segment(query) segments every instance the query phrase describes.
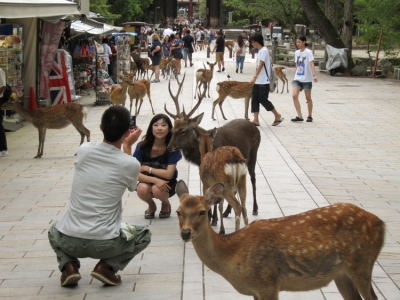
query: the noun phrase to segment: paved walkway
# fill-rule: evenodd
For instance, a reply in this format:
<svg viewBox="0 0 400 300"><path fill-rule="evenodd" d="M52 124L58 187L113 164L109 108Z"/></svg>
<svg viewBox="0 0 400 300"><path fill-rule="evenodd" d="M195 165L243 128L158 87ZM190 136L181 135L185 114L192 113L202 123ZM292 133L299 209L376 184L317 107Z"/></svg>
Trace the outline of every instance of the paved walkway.
<svg viewBox="0 0 400 300"><path fill-rule="evenodd" d="M280 126L272 127L273 115L263 110L260 115L261 142L256 170L259 206L259 216L248 216L251 220L284 216L339 202L353 203L379 216L387 223L386 243L375 266L373 276L374 287L380 299L400 300L400 129L400 104L399 100L400 82L362 78L350 78L330 77L322 73L318 75L320 82L313 87L314 110L314 123L293 123L289 120L296 115L290 94L273 94L270 98L285 120ZM48 130L42 159L35 159L38 142L38 132L29 122L24 122L24 127L14 132L7 133L9 156L0 160L0 299L103 299L108 298L208 300L216 299L251 299L238 293L223 278L202 265L191 244L184 244L180 238L178 221L175 213L168 219L145 220L142 216L147 206L133 193L126 192L123 198L123 218L130 224L149 224L153 234L152 244L121 272L123 283L120 287L105 287L89 275L97 261L90 259L82 259L82 279L77 288L61 288L55 255L47 241L47 230L52 222L61 218L67 208L74 169L74 156L80 137L72 126L62 130ZM227 73L235 80L249 81L254 74L255 60L248 56L245 63L244 74L236 74L233 59L226 59L226 73L215 73L211 86L211 97L215 100L217 96L215 89L216 82L227 80ZM91 140L99 142L103 139L99 127L101 114L109 106L93 106L94 96L92 91L90 96L84 97L81 102L88 108L89 114L85 124L91 131ZM185 85L179 99L186 109L193 106L194 79L195 69L203 66L206 56L205 51L194 54L195 68L182 68L186 73ZM301 293L280 293L281 299L321 299L329 300L342 299L335 285L331 284L321 290ZM167 80L152 86L152 99L156 113L162 113L165 102L171 112L175 108L168 93ZM192 194L200 194L199 169L183 160L178 165L180 178L186 181ZM226 124L217 109L217 122L211 119L211 99L205 98L197 112L205 112L201 126L208 129ZM226 117L230 120L244 117L244 101L227 98L223 106ZM145 100L137 122L144 130L152 117L149 103ZM234 227L233 216L225 220L226 232L232 232ZM179 205L176 195L171 200L173 212ZM289 82L293 77L294 69L288 69ZM302 107L306 109L304 95L300 95ZM177 91L177 83L172 81L172 90ZM252 208L252 201L247 201L249 212ZM248 189L248 199L252 198L251 189Z"/></svg>

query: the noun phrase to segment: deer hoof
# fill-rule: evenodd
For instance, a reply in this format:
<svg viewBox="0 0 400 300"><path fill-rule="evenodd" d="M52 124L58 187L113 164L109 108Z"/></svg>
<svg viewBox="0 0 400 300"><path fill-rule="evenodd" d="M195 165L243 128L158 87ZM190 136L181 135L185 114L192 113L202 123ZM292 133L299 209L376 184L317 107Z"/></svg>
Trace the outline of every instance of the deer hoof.
<svg viewBox="0 0 400 300"><path fill-rule="evenodd" d="M225 231L223 230L219 232L219 234L224 235L225 233Z"/></svg>
<svg viewBox="0 0 400 300"><path fill-rule="evenodd" d="M222 216L225 218L227 218L229 216L230 212L225 211Z"/></svg>
<svg viewBox="0 0 400 300"><path fill-rule="evenodd" d="M213 226L217 226L217 220L213 220L211 224Z"/></svg>
<svg viewBox="0 0 400 300"><path fill-rule="evenodd" d="M252 215L258 215L258 211L253 211Z"/></svg>

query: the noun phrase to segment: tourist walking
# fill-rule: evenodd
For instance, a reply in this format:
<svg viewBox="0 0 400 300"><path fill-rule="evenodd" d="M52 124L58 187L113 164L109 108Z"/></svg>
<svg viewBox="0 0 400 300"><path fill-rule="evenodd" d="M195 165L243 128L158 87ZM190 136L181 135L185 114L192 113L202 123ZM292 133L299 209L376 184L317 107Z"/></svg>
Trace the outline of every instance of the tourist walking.
<svg viewBox="0 0 400 300"><path fill-rule="evenodd" d="M270 58L269 51L264 45L264 40L262 34L255 34L252 38L252 43L254 48L258 49L258 53L256 63L256 71L251 83L254 84L252 91L251 112L254 113L254 118L252 122L256 126L260 125L259 121L259 117L260 103L267 111L271 111L274 115L275 118L272 126L276 126L280 124L284 119L282 118L280 113L278 113L273 104L268 100L269 92L270 75L272 70Z"/></svg>
<svg viewBox="0 0 400 300"><path fill-rule="evenodd" d="M222 71L225 71L224 64L224 55L225 41L223 37L221 36L223 35L222 31L220 31L216 33L217 37L217 39L213 50L212 53L216 52L216 60L218 64L218 71L216 72L221 72L221 65L222 67Z"/></svg>
<svg viewBox="0 0 400 300"><path fill-rule="evenodd" d="M195 50L196 51L194 44L194 39L190 34L190 30L188 29L186 30L186 34L183 38L183 58L185 63L185 67L187 67L187 58L189 58L190 66L191 67L193 66L192 59L192 54Z"/></svg>
<svg viewBox="0 0 400 300"><path fill-rule="evenodd" d="M233 49L234 54L235 52L236 60L236 74L240 68L240 73L243 73L243 69L246 52L246 48L247 48L245 41L246 42L242 36L243 35L239 35L235 43Z"/></svg>
<svg viewBox="0 0 400 300"><path fill-rule="evenodd" d="M297 69L296 70L294 79L292 83L293 88L292 95L293 100L297 115L294 119L290 120L294 122L304 121L301 110L301 107L299 101L299 95L300 91L304 90L305 97L306 97L308 112L307 122L312 122L313 120L312 114L313 106L312 97L311 99L312 82L317 83L318 81L316 75L314 61L314 57L312 51L305 47L309 45L307 44L305 36L299 36L296 41L298 49L295 53L295 61Z"/></svg>

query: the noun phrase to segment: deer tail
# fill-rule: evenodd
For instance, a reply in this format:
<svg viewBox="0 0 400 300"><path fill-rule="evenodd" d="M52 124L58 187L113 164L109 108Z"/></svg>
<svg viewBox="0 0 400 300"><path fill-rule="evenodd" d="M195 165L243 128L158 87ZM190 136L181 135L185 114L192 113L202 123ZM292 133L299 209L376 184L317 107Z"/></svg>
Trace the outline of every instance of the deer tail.
<svg viewBox="0 0 400 300"><path fill-rule="evenodd" d="M82 110L83 115L86 121L87 117L88 111L86 107L83 107Z"/></svg>

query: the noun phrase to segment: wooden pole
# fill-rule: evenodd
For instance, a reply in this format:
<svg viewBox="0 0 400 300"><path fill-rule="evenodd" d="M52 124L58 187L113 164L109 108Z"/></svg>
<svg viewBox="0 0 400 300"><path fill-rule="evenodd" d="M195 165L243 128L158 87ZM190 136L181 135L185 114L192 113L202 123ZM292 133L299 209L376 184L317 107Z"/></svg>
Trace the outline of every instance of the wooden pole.
<svg viewBox="0 0 400 300"><path fill-rule="evenodd" d="M376 59L374 65L373 71L371 75L371 77L375 77L375 76L377 65L379 54L381 44L383 33L383 29L380 30L380 35L379 39L377 52L376 55Z"/></svg>

